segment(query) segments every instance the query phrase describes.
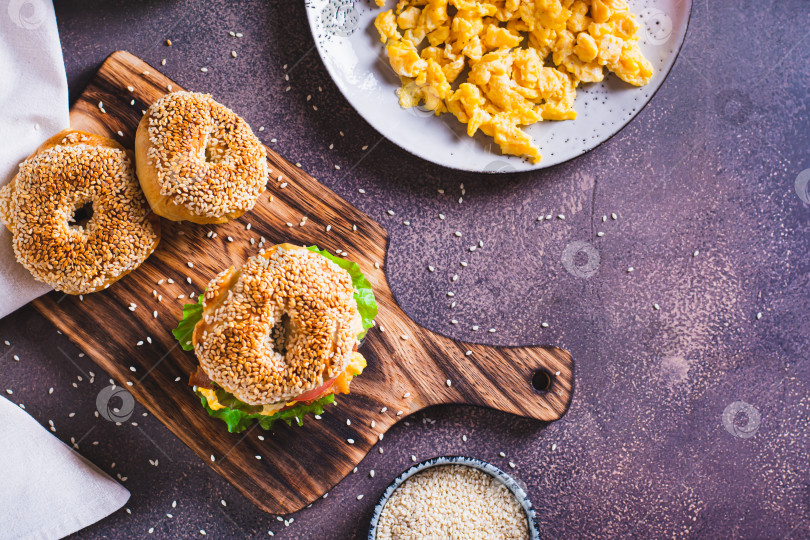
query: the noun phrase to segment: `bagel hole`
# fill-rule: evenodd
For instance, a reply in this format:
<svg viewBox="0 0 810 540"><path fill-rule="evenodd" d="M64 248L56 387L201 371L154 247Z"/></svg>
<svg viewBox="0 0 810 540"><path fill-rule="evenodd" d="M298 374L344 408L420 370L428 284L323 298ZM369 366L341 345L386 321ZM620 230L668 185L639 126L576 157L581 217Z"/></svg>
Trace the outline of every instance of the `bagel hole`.
<svg viewBox="0 0 810 540"><path fill-rule="evenodd" d="M67 222L72 226L84 228L92 218L94 214L93 204L92 201L86 201L76 206Z"/></svg>
<svg viewBox="0 0 810 540"><path fill-rule="evenodd" d="M206 137L204 149L204 155L206 163L216 163L222 160L225 156L228 149L227 143L222 140L220 140L208 133Z"/></svg>
<svg viewBox="0 0 810 540"><path fill-rule="evenodd" d="M288 339L290 335L290 329L291 321L289 316L285 312L271 330L270 337L273 343L273 349L282 356L285 356L287 352Z"/></svg>

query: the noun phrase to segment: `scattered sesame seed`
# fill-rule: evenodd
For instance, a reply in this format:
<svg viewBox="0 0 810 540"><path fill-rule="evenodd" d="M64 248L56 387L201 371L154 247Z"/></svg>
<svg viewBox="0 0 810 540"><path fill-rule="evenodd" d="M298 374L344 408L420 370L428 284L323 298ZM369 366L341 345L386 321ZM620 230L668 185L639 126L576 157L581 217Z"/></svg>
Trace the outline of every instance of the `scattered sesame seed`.
<svg viewBox="0 0 810 540"><path fill-rule="evenodd" d="M434 272L435 271L435 267L431 266L433 265L428 265L428 267L427 267L430 272Z"/></svg>
<svg viewBox="0 0 810 540"><path fill-rule="evenodd" d="M359 190L358 188L358 193L363 194L367 193L366 192L366 190L361 188Z"/></svg>
<svg viewBox="0 0 810 540"><path fill-rule="evenodd" d="M346 439L349 444L353 444L355 443L354 439L350 438L349 438L347 439Z"/></svg>
<svg viewBox="0 0 810 540"><path fill-rule="evenodd" d="M465 353L465 356L470 356L472 355L472 351L471 350L467 350Z"/></svg>
<svg viewBox="0 0 810 540"><path fill-rule="evenodd" d="M395 213L394 211L389 209L390 210L387 210L388 215L392 216L396 214Z"/></svg>
<svg viewBox="0 0 810 540"><path fill-rule="evenodd" d="M364 495L363 494L360 494L357 496L357 500L361 500L362 499Z"/></svg>
<svg viewBox="0 0 810 540"><path fill-rule="evenodd" d="M605 233L600 231L598 232L597 233L597 237L602 237L606 234Z"/></svg>
<svg viewBox="0 0 810 540"><path fill-rule="evenodd" d="M653 306L654 309L656 310L660 310L660 305L658 303L654 303Z"/></svg>
<svg viewBox="0 0 810 540"><path fill-rule="evenodd" d="M759 320L762 318L762 312L758 312L756 315L756 319Z"/></svg>
<svg viewBox="0 0 810 540"><path fill-rule="evenodd" d="M561 220L565 220L565 215L563 214L559 214L558 213L557 218Z"/></svg>
<svg viewBox="0 0 810 540"><path fill-rule="evenodd" d="M546 322L542 322L541 325L542 328L548 328L549 326L550 325Z"/></svg>
<svg viewBox="0 0 810 540"><path fill-rule="evenodd" d="M200 68L200 71L204 73L207 73L208 72L208 68L207 67L204 67Z"/></svg>
<svg viewBox="0 0 810 540"><path fill-rule="evenodd" d="M517 466L512 462L511 461L508 463L509 467L514 469Z"/></svg>
<svg viewBox="0 0 810 540"><path fill-rule="evenodd" d="M630 266L629 268L628 266L627 272L630 273L634 271L634 267Z"/></svg>

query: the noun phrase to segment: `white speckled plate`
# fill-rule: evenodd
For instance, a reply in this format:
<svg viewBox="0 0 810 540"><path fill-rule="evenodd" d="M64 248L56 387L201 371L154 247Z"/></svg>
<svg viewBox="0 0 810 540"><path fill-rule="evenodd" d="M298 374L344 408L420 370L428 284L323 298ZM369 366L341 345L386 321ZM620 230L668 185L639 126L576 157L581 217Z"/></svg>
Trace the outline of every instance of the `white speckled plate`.
<svg viewBox="0 0 810 540"><path fill-rule="evenodd" d="M646 87L636 88L611 75L602 82L583 85L578 90L575 105L578 115L577 120L558 122L546 121L524 128L540 147L543 158L537 165L517 157L502 155L497 145L480 132L473 138L466 137L466 127L448 113L436 118L432 112L418 108L402 109L394 92L399 86L398 79L391 69L373 22L380 10L372 0L307 0L308 20L320 55L328 71L345 97L376 130L402 148L429 161L451 168L476 172L509 172L539 169L561 163L589 151L622 129L648 102L660 86L674 63L684 39L691 10L691 0L628 0L632 10L640 17L642 24L642 51L657 69L652 81ZM396 1L387 0L385 9L392 7Z"/></svg>
<svg viewBox="0 0 810 540"><path fill-rule="evenodd" d="M430 459L414 465L399 476L389 485L375 507L370 524L368 540L376 540L379 521L384 507L395 491L407 480L413 476L429 468L450 465L468 466L479 470L491 476L505 485L513 494L525 513L527 520L529 536L529 540L539 540L540 533L536 523L536 513L524 488L513 477L491 464L479 459L461 456L443 456Z"/></svg>

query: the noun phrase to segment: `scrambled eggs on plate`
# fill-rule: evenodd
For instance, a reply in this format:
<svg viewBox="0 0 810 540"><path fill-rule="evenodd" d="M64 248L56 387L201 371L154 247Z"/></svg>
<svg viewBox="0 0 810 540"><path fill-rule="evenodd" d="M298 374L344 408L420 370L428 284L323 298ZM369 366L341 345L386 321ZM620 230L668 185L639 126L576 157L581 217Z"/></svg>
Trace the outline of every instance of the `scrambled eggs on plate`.
<svg viewBox="0 0 810 540"><path fill-rule="evenodd" d="M400 78L401 87L397 92L402 108L421 106L437 115L448 112L467 125L467 135L472 136L479 130L494 139L504 154L524 156L536 164L541 158L539 149L521 127L543 120L569 120L577 117L573 105L578 84L603 81L606 68L628 83L638 86L647 85L653 73L652 64L642 55L638 44L640 25L624 0L399 0L394 9L379 13L374 22L385 46L390 65ZM385 0L375 0L382 8Z"/></svg>

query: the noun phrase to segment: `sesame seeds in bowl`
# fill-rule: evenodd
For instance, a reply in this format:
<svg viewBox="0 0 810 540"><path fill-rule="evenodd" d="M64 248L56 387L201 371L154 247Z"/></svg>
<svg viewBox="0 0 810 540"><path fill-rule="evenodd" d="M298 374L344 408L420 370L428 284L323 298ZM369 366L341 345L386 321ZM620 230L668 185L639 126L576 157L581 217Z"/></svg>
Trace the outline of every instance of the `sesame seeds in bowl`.
<svg viewBox="0 0 810 540"><path fill-rule="evenodd" d="M460 538L517 539L540 539L535 520L535 512L524 489L512 477L491 464L478 459L459 456L447 456L434 458L415 465L396 478L388 487L374 510L368 536L369 540Z"/></svg>

